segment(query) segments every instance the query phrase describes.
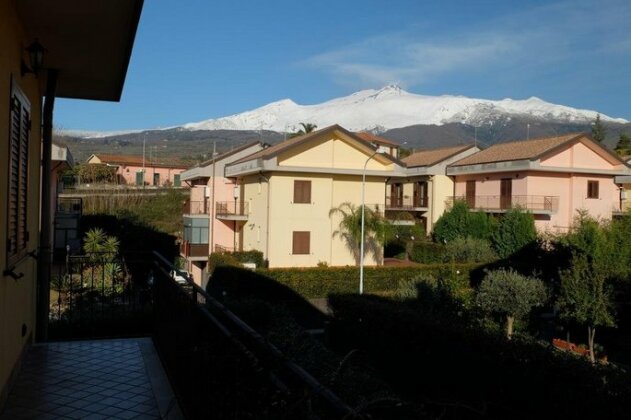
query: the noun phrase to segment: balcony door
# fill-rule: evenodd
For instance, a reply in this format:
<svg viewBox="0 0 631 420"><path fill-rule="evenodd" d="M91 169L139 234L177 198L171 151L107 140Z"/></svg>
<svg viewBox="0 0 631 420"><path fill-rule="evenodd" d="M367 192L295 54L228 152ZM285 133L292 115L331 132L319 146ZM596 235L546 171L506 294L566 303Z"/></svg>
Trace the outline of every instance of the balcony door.
<svg viewBox="0 0 631 420"><path fill-rule="evenodd" d="M475 208L476 183L476 181L474 180L470 180L466 181L466 197L465 195L467 206L470 208Z"/></svg>
<svg viewBox="0 0 631 420"><path fill-rule="evenodd" d="M396 208L402 207L403 195L403 185L401 184L391 184L390 197L390 206Z"/></svg>
<svg viewBox="0 0 631 420"><path fill-rule="evenodd" d="M500 192L500 209L508 209L511 207L512 189L512 179L507 178L505 179L501 179Z"/></svg>
<svg viewBox="0 0 631 420"><path fill-rule="evenodd" d="M428 197L427 188L427 181L420 181L415 183L414 184L413 194L414 200L413 207L427 207L427 195Z"/></svg>

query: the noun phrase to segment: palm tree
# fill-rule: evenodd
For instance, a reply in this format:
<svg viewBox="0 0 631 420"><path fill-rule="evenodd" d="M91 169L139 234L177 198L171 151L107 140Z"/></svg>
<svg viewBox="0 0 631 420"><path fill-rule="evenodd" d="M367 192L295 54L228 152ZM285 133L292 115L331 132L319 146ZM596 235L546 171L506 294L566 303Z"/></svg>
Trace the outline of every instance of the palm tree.
<svg viewBox="0 0 631 420"><path fill-rule="evenodd" d="M358 266L360 262L361 236L361 206L356 206L349 202L345 202L334 208L329 211L329 217L337 216L341 217L339 229L333 232L333 238L338 237L342 239L348 249L352 254ZM365 242L364 246L366 254L372 254L378 262L381 258L381 253L383 240L384 224L383 220L378 212L368 207L365 207L364 225L365 237Z"/></svg>
<svg viewBox="0 0 631 420"><path fill-rule="evenodd" d="M317 125L312 123L306 123L302 122L299 124L303 127L302 128L296 132L290 135L289 138L291 138L303 135L314 131L317 129Z"/></svg>

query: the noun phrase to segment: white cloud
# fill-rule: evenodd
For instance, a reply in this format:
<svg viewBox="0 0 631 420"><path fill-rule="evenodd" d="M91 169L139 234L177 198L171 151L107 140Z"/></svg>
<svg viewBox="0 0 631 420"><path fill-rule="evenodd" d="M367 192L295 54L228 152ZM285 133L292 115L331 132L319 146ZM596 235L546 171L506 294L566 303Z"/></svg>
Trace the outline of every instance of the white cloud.
<svg viewBox="0 0 631 420"><path fill-rule="evenodd" d="M301 64L328 73L340 83L354 87L378 87L395 81L405 86L422 86L441 76L460 73L464 76L472 76L477 73L514 71L535 74L546 71L558 64L570 64L576 60L584 61L586 57L619 53L628 49L631 44L631 37L628 31L628 22L631 18L631 3L627 0L615 0L595 2L585 0L556 2L512 14L476 22L474 26L465 28L451 27L441 33L401 32L386 34L319 54L304 60Z"/></svg>

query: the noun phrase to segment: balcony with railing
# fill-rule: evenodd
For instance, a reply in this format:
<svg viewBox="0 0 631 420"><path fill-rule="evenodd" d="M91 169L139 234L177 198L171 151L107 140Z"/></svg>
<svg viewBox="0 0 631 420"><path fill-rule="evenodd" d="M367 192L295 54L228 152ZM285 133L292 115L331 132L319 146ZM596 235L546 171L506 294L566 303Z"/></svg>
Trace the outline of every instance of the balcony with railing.
<svg viewBox="0 0 631 420"><path fill-rule="evenodd" d="M208 199L203 200L198 200L196 201L186 200L183 206L182 212L184 215L191 216L208 215L210 212L210 203Z"/></svg>
<svg viewBox="0 0 631 420"><path fill-rule="evenodd" d="M512 208L520 208L528 211L534 214L551 215L558 211L559 201L559 196L529 195L514 195L510 196L492 195L479 196L461 196L449 197L446 202L448 209L453 205L454 201L462 201L466 202L470 209L476 211L482 211L492 213L503 213Z"/></svg>
<svg viewBox="0 0 631 420"><path fill-rule="evenodd" d="M191 243L187 241L180 242L180 254L185 257L194 260L206 260L209 255L209 244Z"/></svg>
<svg viewBox="0 0 631 420"><path fill-rule="evenodd" d="M109 253L92 253L88 255L67 255L66 263L57 266L52 280L49 336L54 342L35 345L29 351L1 418L262 418L302 418L325 419L360 418L357 413L329 389L291 360L223 305L190 280L180 283L170 276L175 267L157 252L120 255Z"/></svg>
<svg viewBox="0 0 631 420"><path fill-rule="evenodd" d="M412 196L386 196L386 210L392 210L425 211L428 209L428 205L429 201L427 196L422 196L416 197Z"/></svg>
<svg viewBox="0 0 631 420"><path fill-rule="evenodd" d="M244 221L248 221L248 202L236 201L220 201L216 203L215 213L217 219L223 220Z"/></svg>

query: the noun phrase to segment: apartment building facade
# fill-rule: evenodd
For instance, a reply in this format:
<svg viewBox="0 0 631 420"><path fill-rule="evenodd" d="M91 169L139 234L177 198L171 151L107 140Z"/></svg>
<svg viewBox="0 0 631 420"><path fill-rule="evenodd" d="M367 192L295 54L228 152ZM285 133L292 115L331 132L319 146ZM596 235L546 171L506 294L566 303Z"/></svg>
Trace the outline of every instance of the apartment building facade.
<svg viewBox="0 0 631 420"><path fill-rule="evenodd" d="M240 203L249 209L242 226L237 233L236 243L239 249L262 251L271 267L306 267L321 264L332 266L356 265L353 253L341 235L337 234L341 220L339 215L329 215L331 210L347 202L358 208L362 202L362 188L366 205L383 214L385 207L384 187L388 178L405 178L405 165L392 156L378 151L373 145L338 125L334 125L318 131L282 142L227 165L225 169L225 177L237 179ZM366 265L381 264L382 256L378 253L366 255Z"/></svg>
<svg viewBox="0 0 631 420"><path fill-rule="evenodd" d="M534 214L536 227L540 231L563 232L569 229L579 210L584 210L593 217L604 220L611 219L613 214L621 208L621 190L615 180L616 176L624 176L630 174L627 165L615 155L586 135L579 133L498 144L455 162L447 167L447 174L454 179L454 192L448 203L456 199L465 200L473 210L496 214L504 213L509 208L518 206Z"/></svg>

